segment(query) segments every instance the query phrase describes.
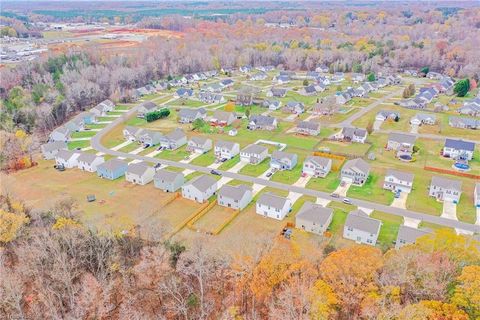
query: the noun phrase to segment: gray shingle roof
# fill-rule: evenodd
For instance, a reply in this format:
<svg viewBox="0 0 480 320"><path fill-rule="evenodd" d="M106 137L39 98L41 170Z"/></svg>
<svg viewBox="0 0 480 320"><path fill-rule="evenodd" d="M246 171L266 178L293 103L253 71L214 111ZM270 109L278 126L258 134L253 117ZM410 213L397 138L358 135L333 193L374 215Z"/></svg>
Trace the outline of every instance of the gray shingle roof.
<svg viewBox="0 0 480 320"><path fill-rule="evenodd" d="M322 225L325 225L333 214L333 209L324 207L318 204L315 204L307 200L304 204L298 213L297 213L296 217L299 218Z"/></svg>
<svg viewBox="0 0 480 320"><path fill-rule="evenodd" d="M138 163L133 163L128 165L127 172L133 174L140 176L141 176L151 167L145 162L140 162Z"/></svg>
<svg viewBox="0 0 480 320"><path fill-rule="evenodd" d="M253 190L249 186L242 184L236 186L226 185L225 185L219 190L218 195L224 197L240 201L244 196L247 192Z"/></svg>
<svg viewBox="0 0 480 320"><path fill-rule="evenodd" d="M257 203L277 209L282 209L285 205L288 200L288 198L283 197L267 192L269 193L264 193L258 198Z"/></svg>
<svg viewBox="0 0 480 320"><path fill-rule="evenodd" d="M310 162L318 166L326 167L332 160L328 158L317 156L308 156L307 158L306 156L305 162Z"/></svg>
<svg viewBox="0 0 480 320"><path fill-rule="evenodd" d="M254 122L257 125L273 125L276 119L275 117L259 115L252 115L249 120L250 122Z"/></svg>
<svg viewBox="0 0 480 320"><path fill-rule="evenodd" d="M200 191L203 192L205 191L217 183L215 179L210 176L206 175L201 175L188 182L187 185L191 185L193 186Z"/></svg>
<svg viewBox="0 0 480 320"><path fill-rule="evenodd" d="M67 144L63 141L56 141L48 143L42 145L41 148L43 152L50 152L56 150L67 149Z"/></svg>
<svg viewBox="0 0 480 320"><path fill-rule="evenodd" d="M391 175L400 180L409 182L413 183L414 175L414 174L407 172L392 169L388 169L386 173L386 176L390 176Z"/></svg>
<svg viewBox="0 0 480 320"><path fill-rule="evenodd" d="M443 188L444 189L453 189L459 191L461 191L462 185L462 181L451 179L446 178L438 176L433 176L431 181L431 185L432 185Z"/></svg>
<svg viewBox="0 0 480 320"><path fill-rule="evenodd" d="M177 141L185 137L187 137L186 136L182 129L178 128L165 135L166 139L167 138L174 141Z"/></svg>
<svg viewBox="0 0 480 320"><path fill-rule="evenodd" d="M430 231L409 227L410 226L401 225L398 232L397 238L397 242L401 239L408 243L415 243L415 242L418 237L426 235L431 233Z"/></svg>
<svg viewBox="0 0 480 320"><path fill-rule="evenodd" d="M286 158L293 162L294 158L295 160L296 154L275 150L274 152L273 150L272 157L274 159L281 159Z"/></svg>
<svg viewBox="0 0 480 320"><path fill-rule="evenodd" d="M168 182L173 182L178 176L182 176L183 178L183 173L180 172L170 171L166 169L160 169L155 173L154 178L156 180L162 180Z"/></svg>
<svg viewBox="0 0 480 320"><path fill-rule="evenodd" d="M356 210L349 213L345 222L345 226L360 230L367 232L371 234L377 234L379 231L381 225L381 221L376 219L371 218L364 212L360 210Z"/></svg>
<svg viewBox="0 0 480 320"><path fill-rule="evenodd" d="M78 154L80 152L77 152L69 150L64 150L62 149L61 151L60 149L56 155L56 157L60 159L69 160L74 154Z"/></svg>
<svg viewBox="0 0 480 320"><path fill-rule="evenodd" d="M302 121L297 124L297 128L312 130L318 130L320 127L320 123L315 122L311 121Z"/></svg>
<svg viewBox="0 0 480 320"><path fill-rule="evenodd" d="M267 150L268 152L268 148L267 147L255 144L250 144L241 151L245 153L260 154Z"/></svg>
<svg viewBox="0 0 480 320"><path fill-rule="evenodd" d="M96 168L103 168L109 171L114 171L117 169L128 165L125 161L118 159L114 158L107 161L102 164L101 164Z"/></svg>
<svg viewBox="0 0 480 320"><path fill-rule="evenodd" d="M95 154L91 153L84 152L82 153L81 153L77 160L80 162L84 162L88 164L91 164L96 159L100 157Z"/></svg>
<svg viewBox="0 0 480 320"><path fill-rule="evenodd" d="M389 136L388 140L394 141L399 143L403 143L412 145L414 144L416 140L416 136L407 134L393 132L389 134Z"/></svg>
<svg viewBox="0 0 480 320"><path fill-rule="evenodd" d="M216 147L218 147L224 149L233 150L234 146L239 143L232 142L230 141L218 140L216 143Z"/></svg>
<svg viewBox="0 0 480 320"><path fill-rule="evenodd" d="M360 158L349 160L344 164L342 170L351 170L364 173L366 174L370 169L370 165L364 160Z"/></svg>

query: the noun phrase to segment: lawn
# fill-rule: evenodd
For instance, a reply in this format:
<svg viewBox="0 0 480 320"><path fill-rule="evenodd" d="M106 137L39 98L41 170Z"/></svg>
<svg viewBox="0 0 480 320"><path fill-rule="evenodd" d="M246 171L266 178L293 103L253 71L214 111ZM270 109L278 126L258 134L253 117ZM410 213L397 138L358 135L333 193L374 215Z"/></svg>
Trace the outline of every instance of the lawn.
<svg viewBox="0 0 480 320"><path fill-rule="evenodd" d="M147 124L146 120L141 118L139 118L135 116L136 117L132 117L125 122L125 125L128 126L141 126Z"/></svg>
<svg viewBox="0 0 480 320"><path fill-rule="evenodd" d="M218 170L227 171L233 167L239 162L240 162L240 156L238 155L234 157L233 158L228 160L221 164L221 165Z"/></svg>
<svg viewBox="0 0 480 320"><path fill-rule="evenodd" d="M124 112L118 111L111 111L107 112L107 115L120 115L120 116L125 114Z"/></svg>
<svg viewBox="0 0 480 320"><path fill-rule="evenodd" d="M113 122L115 119L116 118L108 117L98 117L95 119L99 122Z"/></svg>
<svg viewBox="0 0 480 320"><path fill-rule="evenodd" d="M85 128L92 129L102 129L107 125L105 124L87 124L86 123Z"/></svg>
<svg viewBox="0 0 480 320"><path fill-rule="evenodd" d="M376 211L374 211L370 216L371 218L378 219L382 221L382 225L380 231L377 241L377 245L381 247L381 248L385 250L393 246L396 240L398 232L400 225L404 222L402 217Z"/></svg>
<svg viewBox="0 0 480 320"><path fill-rule="evenodd" d="M124 126L122 125L117 125L102 137L101 141L102 145L103 145L108 148L111 148L125 142L125 140L123 136L123 130Z"/></svg>
<svg viewBox="0 0 480 320"><path fill-rule="evenodd" d="M286 134L280 133L274 136L271 138L275 141L287 144L290 147L298 148L308 150L313 150L316 145L317 145L319 141L318 138L314 137L304 136L293 134Z"/></svg>
<svg viewBox="0 0 480 320"><path fill-rule="evenodd" d="M258 177L270 168L270 158L267 158L260 163L256 165L248 164L243 167L239 172L239 174L242 174L255 177Z"/></svg>
<svg viewBox="0 0 480 320"><path fill-rule="evenodd" d="M191 164L194 165L202 166L207 167L213 163L214 163L215 159L215 156L213 151L210 151L206 153L199 156L191 161Z"/></svg>
<svg viewBox="0 0 480 320"><path fill-rule="evenodd" d="M296 182L301 176L302 171L303 167L303 160L299 159L299 160L296 166L291 170L278 171L274 173L271 179L273 181L286 184L292 184Z"/></svg>
<svg viewBox="0 0 480 320"><path fill-rule="evenodd" d="M128 153L139 148L141 146L136 142L132 142L123 147L124 148L119 149L120 152L123 152Z"/></svg>
<svg viewBox="0 0 480 320"><path fill-rule="evenodd" d="M133 106L131 105L120 104L115 106L115 110L128 110Z"/></svg>
<svg viewBox="0 0 480 320"><path fill-rule="evenodd" d="M79 132L74 132L71 134L71 138L73 139L78 138L90 138L96 135L97 132L93 131L77 131Z"/></svg>
<svg viewBox="0 0 480 320"><path fill-rule="evenodd" d="M336 141L327 141L325 140L320 143L318 147L318 151L323 151L340 154L347 154L358 157L362 157L366 155L370 148L370 144L364 143L366 144L358 143L347 143Z"/></svg>
<svg viewBox="0 0 480 320"><path fill-rule="evenodd" d="M406 205L407 209L430 214L438 216L442 214L443 204L437 201L432 197L428 197L428 189L431 181L432 175L425 172L425 174L419 174L415 175L415 177L412 190L408 197Z"/></svg>
<svg viewBox="0 0 480 320"><path fill-rule="evenodd" d="M68 142L68 146L69 150L71 150L79 148L85 148L90 146L90 141L86 140L84 141L76 141Z"/></svg>
<svg viewBox="0 0 480 320"><path fill-rule="evenodd" d="M334 208L334 212L333 216L332 221L328 229L331 233L338 236L342 236L343 234L343 229L348 213L345 211L340 209Z"/></svg>
<svg viewBox="0 0 480 320"><path fill-rule="evenodd" d="M189 99L178 99L170 103L171 105L185 107L193 108L206 107L204 106L208 105L201 101Z"/></svg>
<svg viewBox="0 0 480 320"><path fill-rule="evenodd" d="M394 198L393 192L386 190L382 188L383 184L383 176L375 172L370 172L369 178L366 183L362 186L356 186L352 185L347 192L347 196L352 198L375 202L387 205L391 204Z"/></svg>
<svg viewBox="0 0 480 320"><path fill-rule="evenodd" d="M165 159L173 161L179 161L184 159L191 154L189 153L191 152L186 151L185 147L180 147L179 149L173 150L165 150L160 153L161 154L156 155L157 158Z"/></svg>
<svg viewBox="0 0 480 320"><path fill-rule="evenodd" d="M307 183L306 188L326 192L332 192L337 188L340 183L339 172L336 172L332 171L324 178L313 178Z"/></svg>

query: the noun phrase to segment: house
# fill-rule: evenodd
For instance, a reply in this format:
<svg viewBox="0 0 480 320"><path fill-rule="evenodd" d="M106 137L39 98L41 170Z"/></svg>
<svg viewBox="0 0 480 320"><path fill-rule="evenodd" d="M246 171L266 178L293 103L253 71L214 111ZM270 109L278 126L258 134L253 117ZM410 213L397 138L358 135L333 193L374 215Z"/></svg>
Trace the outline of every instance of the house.
<svg viewBox="0 0 480 320"><path fill-rule="evenodd" d="M291 79L289 75L280 75L275 78L277 82L277 83L282 84L284 84L290 82Z"/></svg>
<svg viewBox="0 0 480 320"><path fill-rule="evenodd" d="M407 75L411 76L416 77L418 76L418 72L416 70L410 69L409 70L405 70L404 73Z"/></svg>
<svg viewBox="0 0 480 320"><path fill-rule="evenodd" d="M277 128L277 120L275 117L259 115L252 115L254 116L250 116L249 121L247 128L250 130L269 130L269 131L273 130Z"/></svg>
<svg viewBox="0 0 480 320"><path fill-rule="evenodd" d="M59 150L55 156L55 162L57 166L62 166L65 168L73 168L78 166L78 157L82 154L79 152L67 150Z"/></svg>
<svg viewBox="0 0 480 320"><path fill-rule="evenodd" d="M398 112L387 110L383 110L378 112L375 118L375 120L382 121L390 120L393 121L397 121L400 119L400 115Z"/></svg>
<svg viewBox="0 0 480 320"><path fill-rule="evenodd" d="M163 135L160 132L146 129L141 131L138 135L139 139L138 139L143 145L147 147L154 146L160 144L161 139Z"/></svg>
<svg viewBox="0 0 480 320"><path fill-rule="evenodd" d="M395 247L397 250L406 245L413 244L415 243L418 238L432 233L428 230L424 230L407 226L405 225L400 225L395 243Z"/></svg>
<svg viewBox="0 0 480 320"><path fill-rule="evenodd" d="M54 159L59 150L66 150L68 149L67 144L65 141L55 141L53 142L49 142L45 144L41 145L41 151L44 159L49 160L50 160Z"/></svg>
<svg viewBox="0 0 480 320"><path fill-rule="evenodd" d="M97 166L97 175L102 178L111 179L109 180L114 180L124 175L128 168L128 164L124 161L119 159L113 158Z"/></svg>
<svg viewBox="0 0 480 320"><path fill-rule="evenodd" d="M215 111L213 115L210 120L210 124L214 126L220 126L222 127L230 125L235 121L237 117L235 113L233 112L224 111L220 110L215 110Z"/></svg>
<svg viewBox="0 0 480 320"><path fill-rule="evenodd" d="M366 129L351 127L343 127L341 132L337 135L337 138L342 141L347 142L365 143L368 133Z"/></svg>
<svg viewBox="0 0 480 320"><path fill-rule="evenodd" d="M342 81L345 80L345 76L343 72L335 72L333 76L331 77L331 81L337 83Z"/></svg>
<svg viewBox="0 0 480 320"><path fill-rule="evenodd" d="M218 204L225 207L232 208L238 210L243 210L252 200L252 187L242 184L235 186L225 185L219 190L217 200Z"/></svg>
<svg viewBox="0 0 480 320"><path fill-rule="evenodd" d="M130 126L125 126L123 130L123 135L125 140L134 142L135 141L139 141L142 133L144 132L144 129L136 127Z"/></svg>
<svg viewBox="0 0 480 320"><path fill-rule="evenodd" d="M348 214L345 222L344 227L343 237L354 241L358 243L366 244L370 245L375 246L378 238L382 223L380 220L374 219L369 217L366 213L361 210L354 210Z"/></svg>
<svg viewBox="0 0 480 320"><path fill-rule="evenodd" d="M306 201L295 217L295 227L316 234L323 235L326 231L332 221L333 215L333 209L321 206L321 205Z"/></svg>
<svg viewBox="0 0 480 320"><path fill-rule="evenodd" d="M292 205L291 200L285 197L282 197L269 192L261 194L256 203L256 213L262 215L266 217L275 219L279 220L283 220L287 214L291 211Z"/></svg>
<svg viewBox="0 0 480 320"><path fill-rule="evenodd" d="M480 209L480 182L477 182L475 186L474 193L474 206L476 206L478 210L479 207Z"/></svg>
<svg viewBox="0 0 480 320"><path fill-rule="evenodd" d="M447 138L444 145L442 152L443 157L455 159L472 160L475 148L475 143L467 141Z"/></svg>
<svg viewBox="0 0 480 320"><path fill-rule="evenodd" d="M193 96L194 92L192 89L182 88L178 88L180 89L177 89L174 96L178 98L189 98Z"/></svg>
<svg viewBox="0 0 480 320"><path fill-rule="evenodd" d="M193 179L182 186L182 197L201 203L208 201L208 199L216 193L217 189L217 181L210 176L206 175L202 175Z"/></svg>
<svg viewBox="0 0 480 320"><path fill-rule="evenodd" d="M178 122L183 123L191 123L198 119L205 119L207 116L207 112L204 108L192 109L186 108L182 108L178 113Z"/></svg>
<svg viewBox="0 0 480 320"><path fill-rule="evenodd" d="M316 156L307 156L303 162L302 174L317 178L325 178L332 169L332 159L324 157Z"/></svg>
<svg viewBox="0 0 480 320"><path fill-rule="evenodd" d="M322 92L325 90L325 86L322 84L313 84L306 86L299 91L299 93L306 96L310 96L315 95L320 92Z"/></svg>
<svg viewBox="0 0 480 320"><path fill-rule="evenodd" d="M296 153L290 153L276 150L272 152L270 163L270 167L279 170L291 170L296 166L298 157Z"/></svg>
<svg viewBox="0 0 480 320"><path fill-rule="evenodd" d="M300 121L297 125L295 129L296 133L304 135L317 136L320 132L320 123L315 122L311 121Z"/></svg>
<svg viewBox="0 0 480 320"><path fill-rule="evenodd" d="M365 81L366 77L365 74L357 73L352 73L351 77L352 81L352 82L357 83L359 83Z"/></svg>
<svg viewBox="0 0 480 320"><path fill-rule="evenodd" d="M356 158L358 159L347 160L341 170L341 180L349 182L355 185L362 186L367 180L369 176L370 169L370 165L364 160L360 158Z"/></svg>
<svg viewBox="0 0 480 320"><path fill-rule="evenodd" d="M236 136L238 134L238 130L235 128L233 128L229 130L228 133L229 136Z"/></svg>
<svg viewBox="0 0 480 320"><path fill-rule="evenodd" d="M266 79L267 79L268 75L264 72L258 72L258 73L251 75L250 78L251 81L262 81Z"/></svg>
<svg viewBox="0 0 480 320"><path fill-rule="evenodd" d="M466 104L465 104L461 107L458 110L459 113L463 115L468 115L474 117L480 117L480 102L477 104L472 103ZM480 98L478 98L476 99L480 101Z"/></svg>
<svg viewBox="0 0 480 320"><path fill-rule="evenodd" d="M113 111L115 109L115 105L112 101L107 99L103 101L89 111L94 114L97 117L104 116L109 112Z"/></svg>
<svg viewBox="0 0 480 320"><path fill-rule="evenodd" d="M472 118L456 117L453 116L449 117L449 124L451 127L463 129L480 129L480 120L479 120Z"/></svg>
<svg viewBox="0 0 480 320"><path fill-rule="evenodd" d="M216 142L214 149L214 154L216 158L220 160L225 159L230 159L234 157L239 154L240 146L239 144L235 142L225 141L220 140Z"/></svg>
<svg viewBox="0 0 480 320"><path fill-rule="evenodd" d="M336 102L335 97L331 96L330 97L326 97L321 99L320 102L316 103L313 107L312 110L312 114L317 115L325 115L330 116L334 114L339 109L339 105Z"/></svg>
<svg viewBox="0 0 480 320"><path fill-rule="evenodd" d="M153 178L155 187L164 191L165 192L174 192L178 190L184 183L184 175L180 172L170 171L166 169L159 169L155 174Z"/></svg>
<svg viewBox="0 0 480 320"><path fill-rule="evenodd" d="M212 92L210 92L202 91L198 93L198 96L199 100L205 103L211 104L214 103L220 103L225 102L225 99L223 95Z"/></svg>
<svg viewBox="0 0 480 320"><path fill-rule="evenodd" d="M307 71L305 78L308 79L312 80L315 79L320 76L320 72L314 71Z"/></svg>
<svg viewBox="0 0 480 320"><path fill-rule="evenodd" d="M409 193L411 192L414 178L414 175L411 173L392 169L388 169L385 176L383 188L387 190L390 190L394 192L402 192Z"/></svg>
<svg viewBox="0 0 480 320"><path fill-rule="evenodd" d="M436 121L436 117L437 116L424 113L421 113L417 114L410 119L410 124L419 126L422 125L435 125Z"/></svg>
<svg viewBox="0 0 480 320"><path fill-rule="evenodd" d="M266 65L268 66L259 66L255 68L258 70L264 72L269 72L275 70L275 67L270 65Z"/></svg>
<svg viewBox="0 0 480 320"><path fill-rule="evenodd" d="M408 134L392 132L389 135L386 147L387 150L392 150L406 152L413 152L413 148L416 140L416 136Z"/></svg>
<svg viewBox="0 0 480 320"><path fill-rule="evenodd" d="M248 73L252 71L254 69L251 66L247 65L243 66L242 65L239 69L240 72L244 73Z"/></svg>
<svg viewBox="0 0 480 320"><path fill-rule="evenodd" d="M84 124L92 124L96 123L96 116L94 113L90 112L82 112L82 113L78 115L82 120Z"/></svg>
<svg viewBox="0 0 480 320"><path fill-rule="evenodd" d="M193 136L188 142L187 149L187 151L195 153L203 154L207 152L212 149L212 140L207 138L197 136Z"/></svg>
<svg viewBox="0 0 480 320"><path fill-rule="evenodd" d="M300 114L304 113L305 109L305 107L303 103L295 101L289 101L285 106L284 105L283 112L295 114Z"/></svg>
<svg viewBox="0 0 480 320"><path fill-rule="evenodd" d="M438 176L433 176L431 182L429 190L429 196L436 198L437 201L449 201L454 203L458 203L462 192L461 190L462 186L462 181L450 179Z"/></svg>
<svg viewBox="0 0 480 320"><path fill-rule="evenodd" d="M91 153L84 152L80 154L80 155L77 159L77 165L79 169L90 172L96 172L97 170L98 165L99 165L105 162L105 161L104 157Z"/></svg>
<svg viewBox="0 0 480 320"><path fill-rule="evenodd" d="M49 137L49 141L52 142L59 141L64 142L68 142L70 138L72 132L67 127L63 126L62 126L55 129L50 133Z"/></svg>
<svg viewBox="0 0 480 320"><path fill-rule="evenodd" d="M321 66L317 66L315 70L317 72L328 73L329 71L329 67L325 65L319 65Z"/></svg>
<svg viewBox="0 0 480 320"><path fill-rule="evenodd" d="M147 102L143 102L138 109L137 113L137 117L140 118L145 118L145 116L146 114L151 112L158 111L159 109L159 107L154 103L150 101L145 101Z"/></svg>
<svg viewBox="0 0 480 320"><path fill-rule="evenodd" d="M268 92L267 90L266 96L269 97L273 97L280 98L285 97L286 93L287 93L287 89L283 88L276 88L272 87Z"/></svg>
<svg viewBox="0 0 480 320"><path fill-rule="evenodd" d="M152 181L155 174L155 169L146 162L140 162L134 163L129 164L125 174L126 181L137 184L141 185L145 185Z"/></svg>
<svg viewBox="0 0 480 320"><path fill-rule="evenodd" d="M443 78L443 75L439 73L435 72L428 72L426 75L427 78L432 79L439 80Z"/></svg>
<svg viewBox="0 0 480 320"><path fill-rule="evenodd" d="M236 97L235 104L241 106L249 106L253 104L254 103L253 101L254 97L253 93L238 93Z"/></svg>
<svg viewBox="0 0 480 320"><path fill-rule="evenodd" d="M281 106L281 101L272 99L267 99L263 101L262 106L268 108L268 109L273 111L278 110Z"/></svg>
<svg viewBox="0 0 480 320"><path fill-rule="evenodd" d="M166 149L175 150L184 145L187 143L187 137L183 130L179 128L177 128L161 138L160 142L161 146L165 148Z"/></svg>
<svg viewBox="0 0 480 320"><path fill-rule="evenodd" d="M244 162L251 163L249 164L255 165L260 163L268 157L268 149L267 147L255 144L251 144L246 147L240 151L240 160Z"/></svg>
<svg viewBox="0 0 480 320"><path fill-rule="evenodd" d="M343 105L352 99L351 95L345 92L340 92L335 95L337 105L338 104L339 104Z"/></svg>
<svg viewBox="0 0 480 320"><path fill-rule="evenodd" d="M224 88L223 86L218 83L211 83L213 84L204 85L201 90L204 91L212 93L220 93Z"/></svg>
<svg viewBox="0 0 480 320"><path fill-rule="evenodd" d="M85 128L85 124L83 118L81 114L79 114L72 119L63 125L66 127L71 131L74 132L83 130Z"/></svg>
<svg viewBox="0 0 480 320"><path fill-rule="evenodd" d="M232 79L225 79L221 81L220 80L220 84L223 88L227 88L233 86L234 82Z"/></svg>

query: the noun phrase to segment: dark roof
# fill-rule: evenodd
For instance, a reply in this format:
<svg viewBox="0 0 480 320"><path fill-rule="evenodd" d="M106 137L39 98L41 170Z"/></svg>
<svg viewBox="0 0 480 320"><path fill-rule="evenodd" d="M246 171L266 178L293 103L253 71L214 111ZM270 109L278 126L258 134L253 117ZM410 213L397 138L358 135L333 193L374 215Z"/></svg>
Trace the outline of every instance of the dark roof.
<svg viewBox="0 0 480 320"><path fill-rule="evenodd" d="M460 150L474 151L475 147L475 143L462 140L451 139L447 138L445 142L445 147L450 148L452 148Z"/></svg>

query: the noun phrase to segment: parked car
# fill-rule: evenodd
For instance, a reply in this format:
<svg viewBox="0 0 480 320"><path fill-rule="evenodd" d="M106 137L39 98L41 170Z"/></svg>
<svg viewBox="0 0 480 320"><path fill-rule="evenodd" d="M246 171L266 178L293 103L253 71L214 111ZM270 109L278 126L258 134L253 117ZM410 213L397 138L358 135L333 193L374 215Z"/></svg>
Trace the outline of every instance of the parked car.
<svg viewBox="0 0 480 320"><path fill-rule="evenodd" d="M62 165L54 165L54 168L58 171L65 171L65 167Z"/></svg>
<svg viewBox="0 0 480 320"><path fill-rule="evenodd" d="M267 177L271 177L273 174L271 171L267 173L266 176Z"/></svg>
<svg viewBox="0 0 480 320"><path fill-rule="evenodd" d="M329 195L333 198L339 198L339 194L335 193L332 193Z"/></svg>
<svg viewBox="0 0 480 320"><path fill-rule="evenodd" d="M348 198L344 198L342 201L343 203L348 204L352 204L351 200Z"/></svg>
<svg viewBox="0 0 480 320"><path fill-rule="evenodd" d="M220 177L221 173L217 171L212 169L210 173L214 175L219 175Z"/></svg>

